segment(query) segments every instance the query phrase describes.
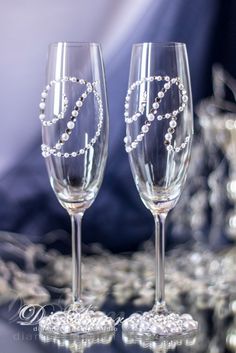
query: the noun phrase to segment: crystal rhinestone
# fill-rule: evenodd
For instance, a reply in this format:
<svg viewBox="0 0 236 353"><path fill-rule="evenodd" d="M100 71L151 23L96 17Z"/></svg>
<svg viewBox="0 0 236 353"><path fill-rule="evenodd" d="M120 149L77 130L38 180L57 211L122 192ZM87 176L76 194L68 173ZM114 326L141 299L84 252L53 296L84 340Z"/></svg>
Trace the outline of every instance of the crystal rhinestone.
<svg viewBox="0 0 236 353"><path fill-rule="evenodd" d="M180 106L179 109L180 113L181 112L184 110L183 106Z"/></svg>
<svg viewBox="0 0 236 353"><path fill-rule="evenodd" d="M71 114L73 117L77 117L78 115L78 111L77 110L73 110Z"/></svg>
<svg viewBox="0 0 236 353"><path fill-rule="evenodd" d="M136 148L137 146L137 142L132 142L131 145L132 148Z"/></svg>
<svg viewBox="0 0 236 353"><path fill-rule="evenodd" d="M123 143L127 143L128 142L128 138L129 137L125 136L123 141L125 142Z"/></svg>
<svg viewBox="0 0 236 353"><path fill-rule="evenodd" d="M49 156L49 153L45 151L43 151L42 154L43 157L45 158Z"/></svg>
<svg viewBox="0 0 236 353"><path fill-rule="evenodd" d="M124 114L125 117L128 117L130 115L128 114L130 113L126 112Z"/></svg>
<svg viewBox="0 0 236 353"><path fill-rule="evenodd" d="M74 128L75 126L74 122L70 121L67 123L68 130L69 128L70 130Z"/></svg>
<svg viewBox="0 0 236 353"><path fill-rule="evenodd" d="M176 116L178 113L177 109L176 111L175 109L172 113L173 116Z"/></svg>
<svg viewBox="0 0 236 353"><path fill-rule="evenodd" d="M171 120L169 124L169 125L171 128L175 128L177 125L176 121L175 120Z"/></svg>
<svg viewBox="0 0 236 353"><path fill-rule="evenodd" d="M182 314L181 317L182 320L193 320L192 316L189 314Z"/></svg>
<svg viewBox="0 0 236 353"><path fill-rule="evenodd" d="M167 151L171 151L173 147L170 145L169 145L165 148L167 148Z"/></svg>
<svg viewBox="0 0 236 353"><path fill-rule="evenodd" d="M82 96L84 99L87 98L87 94L85 93L83 93Z"/></svg>
<svg viewBox="0 0 236 353"><path fill-rule="evenodd" d="M171 81L171 83L175 83L176 82L176 78L172 78Z"/></svg>
<svg viewBox="0 0 236 353"><path fill-rule="evenodd" d="M190 140L190 136L187 136L185 139L186 142L189 142Z"/></svg>
<svg viewBox="0 0 236 353"><path fill-rule="evenodd" d="M52 123L56 124L54 123L56 123L58 119L57 118L53 118L52 121Z"/></svg>
<svg viewBox="0 0 236 353"><path fill-rule="evenodd" d="M45 118L45 114L40 114L39 117L39 118L42 122Z"/></svg>
<svg viewBox="0 0 236 353"><path fill-rule="evenodd" d="M162 79L162 77L161 76L157 76L157 81L161 81Z"/></svg>
<svg viewBox="0 0 236 353"><path fill-rule="evenodd" d="M131 146L126 146L125 150L126 148L126 152L128 152L128 153L132 151L132 150Z"/></svg>
<svg viewBox="0 0 236 353"><path fill-rule="evenodd" d="M185 104L188 100L188 96L187 95L183 95L182 98L182 100Z"/></svg>
<svg viewBox="0 0 236 353"><path fill-rule="evenodd" d="M175 149L176 152L179 152L181 150L179 149L181 148L177 147Z"/></svg>
<svg viewBox="0 0 236 353"><path fill-rule="evenodd" d="M79 100L76 102L76 106L80 108L81 106L82 108L83 102L80 100Z"/></svg>
<svg viewBox="0 0 236 353"><path fill-rule="evenodd" d="M189 325L189 329L191 330L195 330L198 329L198 322L193 320L193 318L190 322L190 320L188 321Z"/></svg>
<svg viewBox="0 0 236 353"><path fill-rule="evenodd" d="M79 81L80 84L85 84L85 80L81 79Z"/></svg>
<svg viewBox="0 0 236 353"><path fill-rule="evenodd" d="M95 144L96 140L97 139L93 138L91 140L91 144Z"/></svg>
<svg viewBox="0 0 236 353"><path fill-rule="evenodd" d="M87 88L87 92L90 93L92 92L92 87L90 86Z"/></svg>
<svg viewBox="0 0 236 353"><path fill-rule="evenodd" d="M182 149L184 149L186 145L185 143L182 143L181 146Z"/></svg>
<svg viewBox="0 0 236 353"><path fill-rule="evenodd" d="M165 83L164 86L164 87L167 91L170 87L170 83Z"/></svg>
<svg viewBox="0 0 236 353"><path fill-rule="evenodd" d="M153 121L155 118L154 114L150 113L151 114L148 114L147 118L149 121Z"/></svg>
<svg viewBox="0 0 236 353"><path fill-rule="evenodd" d="M158 115L157 118L157 120L162 120L162 115Z"/></svg>
<svg viewBox="0 0 236 353"><path fill-rule="evenodd" d="M169 81L170 79L170 77L168 76L166 76L164 77L165 81Z"/></svg>
<svg viewBox="0 0 236 353"><path fill-rule="evenodd" d="M71 77L71 79L70 79L73 83L77 82L77 81L76 77Z"/></svg>
<svg viewBox="0 0 236 353"><path fill-rule="evenodd" d="M42 318L39 323L39 327L43 329L45 326L47 322L47 318Z"/></svg>
<svg viewBox="0 0 236 353"><path fill-rule="evenodd" d="M73 152L71 153L72 157L76 157L77 155L77 153L75 152Z"/></svg>
<svg viewBox="0 0 236 353"><path fill-rule="evenodd" d="M152 105L152 106L154 109L158 109L159 107L159 103L158 102L154 102Z"/></svg>
<svg viewBox="0 0 236 353"><path fill-rule="evenodd" d="M69 157L69 153L64 153L64 157L67 158Z"/></svg>
<svg viewBox="0 0 236 353"><path fill-rule="evenodd" d="M44 102L40 102L39 107L39 108L43 110L44 108L45 110L45 103Z"/></svg>
<svg viewBox="0 0 236 353"><path fill-rule="evenodd" d="M127 102L125 105L125 109L128 109L129 108L129 104Z"/></svg>
<svg viewBox="0 0 236 353"><path fill-rule="evenodd" d="M63 133L61 137L61 138L63 141L67 141L69 139L69 135L67 133Z"/></svg>
<svg viewBox="0 0 236 353"><path fill-rule="evenodd" d="M142 134L139 134L136 139L138 139L136 140L140 142L141 140L142 142L143 136Z"/></svg>
<svg viewBox="0 0 236 353"><path fill-rule="evenodd" d="M58 142L55 146L56 149L59 150L61 149L61 144L59 143Z"/></svg>
<svg viewBox="0 0 236 353"><path fill-rule="evenodd" d="M130 102L130 97L128 95L126 98L127 103L129 100Z"/></svg>
<svg viewBox="0 0 236 353"><path fill-rule="evenodd" d="M85 152L85 150L84 149L80 149L79 152L79 154L84 154Z"/></svg>
<svg viewBox="0 0 236 353"><path fill-rule="evenodd" d="M165 116L166 119L168 119L172 116L168 113L166 113Z"/></svg>
<svg viewBox="0 0 236 353"><path fill-rule="evenodd" d="M164 94L161 90L159 93L158 91L158 96L159 98L163 98L164 96Z"/></svg>
<svg viewBox="0 0 236 353"><path fill-rule="evenodd" d="M45 99L47 96L47 92L43 91L41 95L41 97Z"/></svg>
<svg viewBox="0 0 236 353"><path fill-rule="evenodd" d="M184 86L183 84L179 84L179 89L182 90L183 90Z"/></svg>
<svg viewBox="0 0 236 353"><path fill-rule="evenodd" d="M61 333L65 334L69 334L71 331L70 325L66 324L62 325L61 325L60 329Z"/></svg>
<svg viewBox="0 0 236 353"><path fill-rule="evenodd" d="M145 125L144 126L143 125L141 129L143 133L147 133L149 131L149 127Z"/></svg>
<svg viewBox="0 0 236 353"><path fill-rule="evenodd" d="M129 328L129 322L126 318L126 320L124 320L122 324L122 328L125 330Z"/></svg>

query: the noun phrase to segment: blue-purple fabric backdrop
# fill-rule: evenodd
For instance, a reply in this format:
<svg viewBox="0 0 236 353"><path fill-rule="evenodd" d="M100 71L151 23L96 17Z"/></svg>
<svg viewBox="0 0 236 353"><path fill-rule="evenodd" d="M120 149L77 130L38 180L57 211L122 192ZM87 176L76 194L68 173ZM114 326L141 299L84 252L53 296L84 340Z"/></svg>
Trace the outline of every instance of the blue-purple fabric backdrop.
<svg viewBox="0 0 236 353"><path fill-rule="evenodd" d="M1 4L0 21L1 48L0 65L1 84L0 89L1 110L0 155L1 160L0 171L0 229L13 231L41 237L49 231L60 228L70 230L69 218L59 204L50 187L43 159L40 153L40 125L37 119L40 91L44 84L45 61L48 43L58 41L94 41L101 42L104 50L110 111L110 141L109 156L103 185L97 198L92 206L86 213L83 226L83 241L88 242L97 241L116 251L133 249L152 234L154 226L151 215L142 204L135 187L131 175L127 157L123 147L124 126L123 113L123 105L127 86L130 56L132 43L148 41L178 41L187 43L190 65L194 103L211 93L211 68L213 62L221 62L234 76L236 69L235 61L236 49L236 31L235 21L236 5L233 0L228 0L226 5L224 0L145 0L126 0L68 1L44 0L37 3L27 0L18 3L10 0Z"/></svg>

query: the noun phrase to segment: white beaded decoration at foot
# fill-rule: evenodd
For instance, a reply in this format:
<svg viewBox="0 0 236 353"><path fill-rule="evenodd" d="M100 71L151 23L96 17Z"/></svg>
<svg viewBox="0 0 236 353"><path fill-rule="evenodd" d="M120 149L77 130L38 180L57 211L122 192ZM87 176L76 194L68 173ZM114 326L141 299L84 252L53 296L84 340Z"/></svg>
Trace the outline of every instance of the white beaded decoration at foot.
<svg viewBox="0 0 236 353"><path fill-rule="evenodd" d="M159 314L152 310L144 313L142 315L137 313L133 314L128 318L123 321L122 325L122 329L127 332L141 335L154 336L175 336L179 335L188 334L198 329L198 322L193 319L191 315L187 314L180 315L173 313L169 313L165 315Z"/></svg>
<svg viewBox="0 0 236 353"><path fill-rule="evenodd" d="M62 112L56 115L50 120L46 120L45 107L46 109L46 102L49 91L56 83L69 82L87 86L85 90L76 102L71 114L67 123L67 127L60 137L56 144L52 147L48 145L44 144L41 145L42 154L45 158L51 155L67 158L72 157L76 157L83 154L92 147L93 147L101 133L103 122L103 106L102 101L96 89L97 82L91 83L85 80L74 77L64 77L57 80L53 80L46 86L41 95L41 101L39 105L40 111L39 119L44 127L49 127L54 124L58 122L59 119L64 119L68 106L68 99L64 94L63 103L64 106ZM79 113L86 99L92 92L97 100L99 114L97 128L95 134L86 145L86 146L78 151L74 151L69 153L60 151L62 147L69 139L72 132L76 125L79 115Z"/></svg>
<svg viewBox="0 0 236 353"><path fill-rule="evenodd" d="M173 138L173 135L177 126L177 118L179 114L183 112L186 106L188 99L187 93L181 80L179 77L171 78L168 76L149 76L151 77L146 77L133 83L129 88L125 100L125 111L124 115L126 124L130 124L138 120L144 113L146 105L146 101L142 102L139 111L135 113L130 117L129 113L130 101L131 95L134 90L142 84L148 82L159 81L164 81L164 84L161 90L158 92L151 109L148 113L139 133L136 138L132 142L127 135L124 139L125 144L125 148L128 153L137 147L138 143L140 143L148 132L152 123L155 119L159 121L166 119L170 119L169 127L165 135L164 142L166 146L167 151L172 151L179 152L185 148L187 144L190 140L190 136L187 136L180 146L175 146L171 143ZM173 85L177 86L181 96L181 105L175 110L166 113L161 115L157 113L160 107L161 103L164 98L166 93L170 90ZM145 100L146 98L146 91L145 93Z"/></svg>
<svg viewBox="0 0 236 353"><path fill-rule="evenodd" d="M115 323L113 319L109 317L104 313L100 311L88 310L77 310L73 309L75 310L61 311L57 312L45 317L40 320L39 325L40 332L42 332L53 335L58 335L81 334L89 334L98 332L102 333L114 331L115 327Z"/></svg>

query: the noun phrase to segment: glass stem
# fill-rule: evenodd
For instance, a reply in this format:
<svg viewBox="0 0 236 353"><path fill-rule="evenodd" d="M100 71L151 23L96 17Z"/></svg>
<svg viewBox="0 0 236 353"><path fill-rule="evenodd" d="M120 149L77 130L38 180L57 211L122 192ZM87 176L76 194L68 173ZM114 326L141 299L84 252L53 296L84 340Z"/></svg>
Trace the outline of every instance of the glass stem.
<svg viewBox="0 0 236 353"><path fill-rule="evenodd" d="M155 310L160 311L165 310L165 221L167 214L161 214L155 215L155 271Z"/></svg>
<svg viewBox="0 0 236 353"><path fill-rule="evenodd" d="M75 215L71 215L72 240L72 288L73 304L79 304L81 300L81 223L83 215L83 213L79 213Z"/></svg>

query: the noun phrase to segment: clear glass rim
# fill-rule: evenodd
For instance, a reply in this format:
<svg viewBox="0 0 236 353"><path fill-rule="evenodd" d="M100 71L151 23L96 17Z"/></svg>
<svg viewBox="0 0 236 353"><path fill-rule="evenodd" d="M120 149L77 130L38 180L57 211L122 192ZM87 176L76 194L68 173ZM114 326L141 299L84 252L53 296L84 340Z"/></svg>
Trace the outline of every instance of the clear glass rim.
<svg viewBox="0 0 236 353"><path fill-rule="evenodd" d="M133 47L146 46L148 45L152 46L163 47L186 47L186 44L181 42L173 42L169 41L171 42L149 42L137 43L133 44Z"/></svg>
<svg viewBox="0 0 236 353"><path fill-rule="evenodd" d="M100 47L100 43L92 42L81 42L65 41L61 41L57 42L53 42L49 44L49 47L54 47L60 45L72 47Z"/></svg>

